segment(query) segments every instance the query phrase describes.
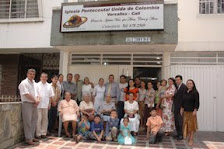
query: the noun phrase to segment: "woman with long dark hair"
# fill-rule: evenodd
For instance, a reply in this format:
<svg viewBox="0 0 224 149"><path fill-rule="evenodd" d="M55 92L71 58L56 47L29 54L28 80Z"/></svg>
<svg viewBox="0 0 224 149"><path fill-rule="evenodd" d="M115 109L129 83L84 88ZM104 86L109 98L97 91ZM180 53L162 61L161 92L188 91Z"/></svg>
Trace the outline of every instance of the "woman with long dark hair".
<svg viewBox="0 0 224 149"><path fill-rule="evenodd" d="M194 134L198 128L197 119L197 112L199 108L199 94L196 87L195 83L193 80L189 79L186 84L187 86L187 90L185 94L183 96L181 107L181 114L183 117L183 131L184 139L188 136L189 136L188 145L193 145L194 135Z"/></svg>
<svg viewBox="0 0 224 149"><path fill-rule="evenodd" d="M176 90L175 79L173 78L169 78L168 81L168 85L169 85L166 91L165 90L165 94L161 96L162 101L161 106L162 104L163 111L162 118L164 122L164 127L165 135L167 135L167 136L172 132L173 132L175 128L174 121L174 115L172 111L173 101L173 97Z"/></svg>

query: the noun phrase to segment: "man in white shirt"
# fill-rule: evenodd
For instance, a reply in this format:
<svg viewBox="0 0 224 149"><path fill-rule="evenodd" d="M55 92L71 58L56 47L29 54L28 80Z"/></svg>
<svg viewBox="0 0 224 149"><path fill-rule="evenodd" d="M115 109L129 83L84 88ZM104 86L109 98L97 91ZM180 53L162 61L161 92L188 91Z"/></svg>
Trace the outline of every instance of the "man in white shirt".
<svg viewBox="0 0 224 149"><path fill-rule="evenodd" d="M35 98L35 82L34 80L36 72L34 69L29 69L27 72L27 78L22 81L19 85L18 87L20 92L22 103L22 115L24 131L25 136L25 140L28 145L32 145L35 143L33 142L38 142L39 140L34 138L36 129L37 117L37 105L39 104L39 100Z"/></svg>
<svg viewBox="0 0 224 149"><path fill-rule="evenodd" d="M126 77L125 75L121 75L120 78L119 89L120 87L120 98L118 100L117 111L118 109L117 113L118 111L118 117L120 121L123 117L124 115L124 107L125 95L124 90L128 85L128 83L126 81Z"/></svg>
<svg viewBox="0 0 224 149"><path fill-rule="evenodd" d="M36 138L40 139L41 138L46 138L47 131L48 127L48 109L50 109L51 101L52 103L52 98L54 95L53 89L52 89L51 85L47 82L48 78L48 76L46 73L42 73L40 78L40 82L36 84L36 98L40 100L40 102L37 107L37 111L38 117L36 131Z"/></svg>

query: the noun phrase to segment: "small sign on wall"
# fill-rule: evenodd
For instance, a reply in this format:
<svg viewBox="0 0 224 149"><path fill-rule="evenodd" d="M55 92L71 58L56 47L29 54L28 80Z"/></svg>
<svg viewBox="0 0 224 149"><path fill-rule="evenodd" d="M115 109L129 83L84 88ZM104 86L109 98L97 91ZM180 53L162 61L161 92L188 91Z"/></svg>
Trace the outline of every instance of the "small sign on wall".
<svg viewBox="0 0 224 149"><path fill-rule="evenodd" d="M125 43L149 43L151 41L150 37L126 37L125 41L127 42Z"/></svg>

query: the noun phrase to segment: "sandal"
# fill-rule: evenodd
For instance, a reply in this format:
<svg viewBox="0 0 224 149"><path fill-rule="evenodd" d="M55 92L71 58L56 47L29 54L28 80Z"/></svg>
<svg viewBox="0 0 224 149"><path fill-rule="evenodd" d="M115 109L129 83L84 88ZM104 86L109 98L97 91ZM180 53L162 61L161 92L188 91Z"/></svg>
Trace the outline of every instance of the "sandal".
<svg viewBox="0 0 224 149"><path fill-rule="evenodd" d="M66 135L66 137L71 138L71 136L68 132Z"/></svg>

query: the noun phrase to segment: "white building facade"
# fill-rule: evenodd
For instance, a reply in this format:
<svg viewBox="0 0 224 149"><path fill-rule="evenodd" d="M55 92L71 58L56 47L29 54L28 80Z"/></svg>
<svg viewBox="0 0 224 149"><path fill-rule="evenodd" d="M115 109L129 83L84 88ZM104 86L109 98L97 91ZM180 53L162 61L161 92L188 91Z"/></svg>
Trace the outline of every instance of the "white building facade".
<svg viewBox="0 0 224 149"><path fill-rule="evenodd" d="M79 73L82 79L87 76L95 85L102 76L106 81L109 74L114 74L117 82L121 73L130 77L138 76L145 80L154 80L167 79L180 73L184 78L184 83L188 79L194 80L200 93L200 99L201 103L198 115L199 125L199 130L214 131L224 131L224 120L222 116L222 108L224 104L222 88L222 84L224 84L224 14L224 0L196 0L180 1L170 0L164 1L164 30L148 31L122 31L63 33L60 32L61 10L61 3L65 2L65 5L70 5L73 1L72 5L94 4L107 3L103 1L91 0L24 0L24 7L20 8L19 4L13 3L13 0L2 0L0 3L6 5L4 8L0 5L0 55L10 55L24 53L60 53L59 72L65 75L69 72L74 74ZM128 42L128 39L134 39L137 37L146 37L146 43ZM36 11L28 11L31 6L34 7L30 1L37 4ZM4 77L0 77L0 81L5 81ZM3 63L0 70L4 69ZM13 10L15 6L18 11ZM0 93L4 91L1 87ZM119 0L110 2L119 2ZM4 12L8 10L9 14Z"/></svg>

